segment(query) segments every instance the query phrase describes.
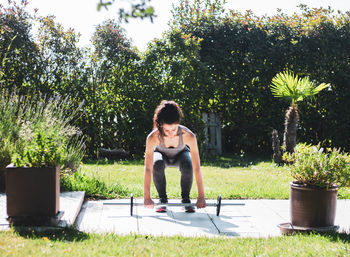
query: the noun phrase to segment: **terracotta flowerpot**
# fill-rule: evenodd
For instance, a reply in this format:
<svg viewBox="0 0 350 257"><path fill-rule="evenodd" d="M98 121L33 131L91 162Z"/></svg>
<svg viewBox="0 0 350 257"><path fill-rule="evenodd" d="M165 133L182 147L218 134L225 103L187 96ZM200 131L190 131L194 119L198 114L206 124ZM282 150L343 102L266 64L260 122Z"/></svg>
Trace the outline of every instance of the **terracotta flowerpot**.
<svg viewBox="0 0 350 257"><path fill-rule="evenodd" d="M38 168L20 167L8 166L6 169L6 184L7 206L7 213L9 218L18 217L33 217L37 218L44 217L52 217L57 215L59 211L60 183L60 171L59 167L48 167Z"/></svg>
<svg viewBox="0 0 350 257"><path fill-rule="evenodd" d="M291 219L292 225L306 228L311 227L329 227L334 226L334 223L336 212L337 195L338 189L337 187L329 188L328 190L324 189L314 188L308 187L298 184L293 183L289 183L291 188L290 195Z"/></svg>

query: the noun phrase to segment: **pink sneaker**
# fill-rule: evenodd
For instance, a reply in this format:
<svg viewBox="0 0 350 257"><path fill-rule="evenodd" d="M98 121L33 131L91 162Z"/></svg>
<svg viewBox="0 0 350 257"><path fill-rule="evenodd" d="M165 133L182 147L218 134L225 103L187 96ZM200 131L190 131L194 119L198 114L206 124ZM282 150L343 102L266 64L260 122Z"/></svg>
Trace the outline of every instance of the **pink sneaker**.
<svg viewBox="0 0 350 257"><path fill-rule="evenodd" d="M188 213L194 213L195 212L195 208L191 206L185 206L185 212Z"/></svg>
<svg viewBox="0 0 350 257"><path fill-rule="evenodd" d="M164 213L168 211L167 210L166 206L161 206L157 208L156 211L156 212L160 213Z"/></svg>

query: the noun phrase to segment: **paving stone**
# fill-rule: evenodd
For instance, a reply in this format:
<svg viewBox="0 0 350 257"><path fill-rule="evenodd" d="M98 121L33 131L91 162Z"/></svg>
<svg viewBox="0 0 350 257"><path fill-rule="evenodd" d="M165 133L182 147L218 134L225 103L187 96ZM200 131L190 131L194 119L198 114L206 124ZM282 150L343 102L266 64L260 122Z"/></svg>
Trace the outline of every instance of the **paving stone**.
<svg viewBox="0 0 350 257"><path fill-rule="evenodd" d="M222 205L221 208L220 215L216 217L216 210L212 211L209 215L219 231L220 235L239 236L244 233L254 233L254 228L249 221L251 215L245 212L246 206L228 205ZM242 200L222 200L222 204L241 203L247 204Z"/></svg>
<svg viewBox="0 0 350 257"><path fill-rule="evenodd" d="M256 230L253 225L250 221L251 217L251 214L245 211L246 206L222 206L221 211L219 216L216 216L216 214L208 214L220 233L220 235L233 236L241 236L254 234L255 236ZM222 201L222 203L229 203L229 201ZM240 203L244 203L242 200Z"/></svg>
<svg viewBox="0 0 350 257"><path fill-rule="evenodd" d="M342 199L337 201L337 208L335 222L336 225L339 225L339 232L350 233L350 200L348 199Z"/></svg>
<svg viewBox="0 0 350 257"><path fill-rule="evenodd" d="M181 234L181 230L183 230L183 226L177 224L173 217L173 211L169 210L165 213L159 213L155 212L155 209L152 209L140 207L138 208L139 216L138 214L139 229L139 233L147 235L152 234L150 235L165 236L171 236Z"/></svg>
<svg viewBox="0 0 350 257"><path fill-rule="evenodd" d="M0 193L0 231L9 230L10 230L9 223L7 219L8 215L7 216L6 194L4 193Z"/></svg>
<svg viewBox="0 0 350 257"><path fill-rule="evenodd" d="M283 219L287 221L290 221L290 204L289 200L270 200L262 199L261 202L267 207L271 209L278 215Z"/></svg>
<svg viewBox="0 0 350 257"><path fill-rule="evenodd" d="M155 209L145 208L139 205L138 209L139 233L142 234L163 235L168 236L179 235L192 237L195 236L217 236L218 232L214 224L212 223L204 209L199 209L194 213L186 213L182 207L170 206L167 207L167 213L159 213L155 212ZM180 203L180 199L171 200L172 203Z"/></svg>
<svg viewBox="0 0 350 257"><path fill-rule="evenodd" d="M6 205L6 194L2 193L0 193L0 231L3 230L9 230L9 224L7 220Z"/></svg>
<svg viewBox="0 0 350 257"><path fill-rule="evenodd" d="M279 211L273 208L277 206L276 205L274 202L270 203L270 200L246 200L246 208L243 209L246 214L250 216L249 220L257 233L257 236L262 237L280 236L280 231L278 227L278 224L288 221L283 217L286 215L280 215ZM282 205L285 203L283 199L281 202L277 203L277 205ZM280 211L285 212L284 207Z"/></svg>
<svg viewBox="0 0 350 257"><path fill-rule="evenodd" d="M124 234L136 233L138 230L137 212L137 208L134 208L134 216L130 216L130 209L128 206L108 205L102 204L105 202L116 202L116 200L111 201L91 201L85 202L83 206L79 216L76 222L77 228L82 231L87 232L109 233ZM121 199L123 200L118 200L118 202L131 202L127 199Z"/></svg>
<svg viewBox="0 0 350 257"><path fill-rule="evenodd" d="M134 206L133 216L130 216L130 208L125 206L107 205L103 205L101 220L100 224L102 232L111 232L119 234L123 234L138 233L138 208ZM119 202L130 202L130 200L125 199Z"/></svg>
<svg viewBox="0 0 350 257"><path fill-rule="evenodd" d="M104 231L100 231L101 227L100 225L102 213L103 206L101 201L88 201L83 204L79 215L76 221L77 228L82 231L89 232L102 232Z"/></svg>
<svg viewBox="0 0 350 257"><path fill-rule="evenodd" d="M186 213L182 207L174 207L172 211L174 221L175 221L179 228L178 230L180 235L187 236L206 236L210 237L219 235L219 232L217 228L210 218L205 209L196 209L196 213Z"/></svg>

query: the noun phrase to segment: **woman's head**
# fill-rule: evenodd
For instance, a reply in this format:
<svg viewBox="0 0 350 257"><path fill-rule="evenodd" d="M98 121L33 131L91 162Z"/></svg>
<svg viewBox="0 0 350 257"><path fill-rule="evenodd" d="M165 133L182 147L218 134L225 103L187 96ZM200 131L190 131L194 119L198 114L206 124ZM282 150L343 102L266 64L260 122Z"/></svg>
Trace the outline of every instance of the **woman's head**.
<svg viewBox="0 0 350 257"><path fill-rule="evenodd" d="M183 114L181 109L178 104L174 101L171 101L163 100L157 107L155 110L153 120L153 127L158 129L161 134L163 134L164 133L163 128L163 124L178 124L180 123L182 118L183 118Z"/></svg>

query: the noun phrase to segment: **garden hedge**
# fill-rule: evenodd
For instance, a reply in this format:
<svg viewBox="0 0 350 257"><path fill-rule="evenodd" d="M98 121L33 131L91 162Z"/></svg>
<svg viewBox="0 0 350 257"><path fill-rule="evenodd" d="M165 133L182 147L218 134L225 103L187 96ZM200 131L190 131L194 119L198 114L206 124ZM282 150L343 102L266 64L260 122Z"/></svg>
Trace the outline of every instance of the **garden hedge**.
<svg viewBox="0 0 350 257"><path fill-rule="evenodd" d="M192 4L182 0L174 10L170 28L160 39L153 40L142 54L134 48L118 22L109 20L96 27L91 49L77 47L78 35L72 30L66 30L51 17L40 17L39 36L34 38L31 33L31 28L35 21L25 10L25 6L14 3L9 7L3 7L0 12L0 79L1 87L11 89L15 87L27 95L33 92L68 95L78 104L84 101L78 125L87 137L87 153L91 156L96 156L100 147L123 149L138 157L143 157L145 138L152 128L153 110L162 99L173 99L179 102L185 113L184 124L194 130L203 142L202 112L215 112L221 114L224 152L271 153L271 133L274 128L282 135L284 116L288 103L273 97L269 89L272 77L287 68L300 76L308 76L317 83L331 83L331 88L323 91L312 101L302 102L299 106L301 118L297 141L343 148L349 152L350 139L347 134L350 127L350 28L349 13L335 12L329 9L310 9L306 6L301 6L301 14L286 15L281 12L274 16L257 17L249 11L244 14L232 11L224 13L222 1L196 1Z"/></svg>

